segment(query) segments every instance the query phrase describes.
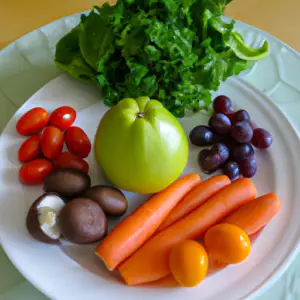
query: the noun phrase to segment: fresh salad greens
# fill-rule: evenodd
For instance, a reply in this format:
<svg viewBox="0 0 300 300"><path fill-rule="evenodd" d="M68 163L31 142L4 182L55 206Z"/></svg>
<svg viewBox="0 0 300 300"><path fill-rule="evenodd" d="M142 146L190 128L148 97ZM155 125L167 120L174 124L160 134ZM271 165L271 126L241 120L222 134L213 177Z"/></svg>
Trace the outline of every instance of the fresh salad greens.
<svg viewBox="0 0 300 300"><path fill-rule="evenodd" d="M211 90L217 90L221 82L247 68L250 61L255 61L264 57L268 52L268 43L266 42L258 49L249 48L245 43L241 35L234 31L234 21L227 23L222 20L225 6L232 0L119 0L115 5L104 4L101 8L95 7L88 16L82 15L80 24L60 40L57 45L55 59L57 66L78 79L95 83L101 87L103 91L106 105L112 106L125 97L132 97L147 96L158 99L177 117L181 117L185 115L186 110L197 111L201 109L206 109L211 102Z"/></svg>

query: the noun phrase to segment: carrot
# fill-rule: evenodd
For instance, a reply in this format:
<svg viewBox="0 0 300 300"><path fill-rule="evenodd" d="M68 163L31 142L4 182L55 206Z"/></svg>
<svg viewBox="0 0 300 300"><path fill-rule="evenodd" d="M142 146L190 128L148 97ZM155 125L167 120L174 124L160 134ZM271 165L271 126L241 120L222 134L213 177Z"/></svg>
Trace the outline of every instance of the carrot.
<svg viewBox="0 0 300 300"><path fill-rule="evenodd" d="M245 231L248 235L252 235L258 231L263 227L279 212L280 208L280 201L277 196L273 193L269 193L254 200L253 202L246 204L228 216L222 223L227 223L235 225L239 227Z"/></svg>
<svg viewBox="0 0 300 300"><path fill-rule="evenodd" d="M113 270L122 262L132 254L150 238L160 225L166 218L170 212L186 194L198 184L199 184L201 180L198 174L193 173L185 176L172 183L169 187L154 195L147 201L135 210L132 214L127 217L112 230L100 244L96 249L96 253L104 262L108 268L108 269Z"/></svg>
<svg viewBox="0 0 300 300"><path fill-rule="evenodd" d="M199 185L189 192L171 212L165 221L159 227L158 232L168 227L172 224L179 220L198 207L206 201L213 196L220 190L231 183L230 179L224 175L216 176L210 178L205 181L201 182Z"/></svg>
<svg viewBox="0 0 300 300"><path fill-rule="evenodd" d="M175 279L172 274L169 274L169 275L157 281L151 282L149 282L146 286L146 287L163 288L172 288L179 287L179 285Z"/></svg>
<svg viewBox="0 0 300 300"><path fill-rule="evenodd" d="M203 234L213 225L219 222L225 217L239 207L253 200L256 195L256 188L249 179L243 178L237 180L220 191L213 197L185 217L164 230L159 232L150 239L119 267L120 274L128 285L134 285L157 280L167 276L170 272L168 262L168 258L172 248L182 241L189 239L195 239Z"/></svg>
<svg viewBox="0 0 300 300"><path fill-rule="evenodd" d="M244 230L249 236L253 246L253 244L263 228L280 210L280 201L274 193L270 193L265 195L255 199L255 200L241 207L236 211L231 214L225 219L221 222L232 224L237 226ZM211 274L220 271L228 265L216 261L209 257L209 268L208 273Z"/></svg>

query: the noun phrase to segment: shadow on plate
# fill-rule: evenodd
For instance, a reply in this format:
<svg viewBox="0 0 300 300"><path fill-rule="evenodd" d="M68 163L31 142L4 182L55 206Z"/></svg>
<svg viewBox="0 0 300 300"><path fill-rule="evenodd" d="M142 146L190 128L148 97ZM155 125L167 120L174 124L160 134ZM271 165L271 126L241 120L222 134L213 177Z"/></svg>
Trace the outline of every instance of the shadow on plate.
<svg viewBox="0 0 300 300"><path fill-rule="evenodd" d="M18 159L18 151L21 145L22 144L18 141L11 146L6 149L6 154L7 160L13 164L15 166L20 166L20 163Z"/></svg>
<svg viewBox="0 0 300 300"><path fill-rule="evenodd" d="M100 277L105 280L109 281L113 281L120 284L122 282L118 272L112 272L108 271L103 262L96 256L95 251L97 244L87 245L79 245L73 244L63 241L60 247L64 254L68 256L72 260L88 271Z"/></svg>
<svg viewBox="0 0 300 300"><path fill-rule="evenodd" d="M87 159L86 160L88 163L90 168L89 169L89 174L91 178L92 182L92 186L101 184L106 185L110 184L109 180L105 177L104 173L102 172L95 159L93 151L91 151L91 152Z"/></svg>
<svg viewBox="0 0 300 300"><path fill-rule="evenodd" d="M112 281L118 284L125 284L117 271L110 272L105 266L103 262L96 256L95 251L97 244L87 245L77 245L62 241L60 247L64 254L83 268L97 276L101 277L102 280ZM152 283L141 285L133 287L131 288L146 288L150 287L163 288L171 288L178 287L178 285L173 277L170 275L162 279Z"/></svg>
<svg viewBox="0 0 300 300"><path fill-rule="evenodd" d="M19 168L8 168L3 171L3 174L1 180L5 185L14 185L19 181L18 176L19 172Z"/></svg>
<svg viewBox="0 0 300 300"><path fill-rule="evenodd" d="M66 255L75 262L88 271L100 277L105 280L119 284L124 284L118 272L116 271L112 272L108 271L103 262L96 256L95 251L97 244L87 245L76 245L63 241L60 247L64 254ZM153 287L158 288L172 288L179 287L178 283L175 280L172 275L169 275L157 281L133 287L136 288L149 288ZM206 276L211 276L218 272L222 271L227 265L210 260L209 265L208 275ZM251 240L252 244L253 244L261 232L261 229L259 232L251 236Z"/></svg>

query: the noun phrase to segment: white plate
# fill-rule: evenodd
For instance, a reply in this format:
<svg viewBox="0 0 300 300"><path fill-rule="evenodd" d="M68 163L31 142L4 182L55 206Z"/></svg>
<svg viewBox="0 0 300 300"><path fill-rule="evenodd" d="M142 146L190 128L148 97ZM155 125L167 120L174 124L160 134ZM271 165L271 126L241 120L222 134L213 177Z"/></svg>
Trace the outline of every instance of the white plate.
<svg viewBox="0 0 300 300"><path fill-rule="evenodd" d="M282 208L279 214L263 231L255 243L250 258L244 263L226 269L207 278L204 283L195 289L130 287L123 284L116 275L108 272L98 258L93 254L95 246L79 246L65 243L61 246L51 246L34 241L25 229L25 219L29 206L42 192L41 187L32 187L22 186L18 180L18 170L20 166L17 160L17 150L23 139L16 134L15 129L16 120L26 111L35 106L43 106L50 111L61 105L71 105L79 111L76 123L84 129L92 140L98 123L106 108L100 100L100 92L89 84L80 83L64 75L49 83L20 108L4 130L0 143L0 156L2 160L0 168L0 233L2 246L14 264L27 279L52 299L127 299L177 299L231 299L243 299L255 295L259 290L267 288L277 277L281 275L296 253L300 234L300 207L297 202L300 197L300 187L297 181L300 175L300 162L298 158L299 140L291 125L275 105L253 87L238 79L232 79L223 84L220 92L230 96L238 107L246 109L259 125L271 131L275 140L270 151L257 153L259 171L254 180L259 195L273 191L282 199ZM181 120L187 133L196 125L207 122L207 116L200 114ZM102 184L104 180L91 154L88 159L91 168L92 184ZM199 171L196 158L200 148L191 146L189 162L185 172ZM126 193L132 210L144 198L130 193Z"/></svg>

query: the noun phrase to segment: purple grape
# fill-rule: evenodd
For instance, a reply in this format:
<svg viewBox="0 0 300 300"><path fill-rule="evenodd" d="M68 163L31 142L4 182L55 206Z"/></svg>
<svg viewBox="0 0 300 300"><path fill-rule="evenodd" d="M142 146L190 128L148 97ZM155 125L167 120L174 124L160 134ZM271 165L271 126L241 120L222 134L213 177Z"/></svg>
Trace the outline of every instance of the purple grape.
<svg viewBox="0 0 300 300"><path fill-rule="evenodd" d="M240 110L236 112L234 118L235 118L235 122L246 121L250 121L250 117L247 111L245 110Z"/></svg>
<svg viewBox="0 0 300 300"><path fill-rule="evenodd" d="M227 113L226 115L230 120L232 124L235 122L235 116L236 112L230 112L232 113Z"/></svg>
<svg viewBox="0 0 300 300"><path fill-rule="evenodd" d="M199 165L203 172L207 174L211 174L213 172L217 170L213 168L215 167L209 158L207 162L207 157L210 156L210 150L208 149L204 149L200 151L198 157L198 161Z"/></svg>
<svg viewBox="0 0 300 300"><path fill-rule="evenodd" d="M199 162L203 162L206 157L210 154L210 150L208 149L202 149L199 153L198 158Z"/></svg>
<svg viewBox="0 0 300 300"><path fill-rule="evenodd" d="M230 154L229 151L228 147L224 144L222 143L217 143L211 148L210 153L212 155L218 155L220 158L221 164L224 164L229 157Z"/></svg>
<svg viewBox="0 0 300 300"><path fill-rule="evenodd" d="M249 178L253 177L256 173L257 169L257 164L255 159L253 158L255 157L250 157L252 158L247 158L239 162L239 167L241 174L245 177Z"/></svg>
<svg viewBox="0 0 300 300"><path fill-rule="evenodd" d="M216 97L213 102L213 106L215 113L219 113L226 114L231 112L232 108L232 103L230 99L227 96L221 95L217 97Z"/></svg>
<svg viewBox="0 0 300 300"><path fill-rule="evenodd" d="M261 149L265 149L271 146L272 142L272 136L267 130L260 128L256 128L253 132L252 144L257 148Z"/></svg>
<svg viewBox="0 0 300 300"><path fill-rule="evenodd" d="M223 162L220 156L216 154L210 154L206 156L203 162L203 167L202 169L204 173L209 174L213 173L214 172L220 168L222 166Z"/></svg>
<svg viewBox="0 0 300 300"><path fill-rule="evenodd" d="M234 147L233 148L231 152L232 156L233 159L238 162L242 161L244 159L249 158L254 156L254 150L251 144L250 143L246 143L244 144L239 144Z"/></svg>
<svg viewBox="0 0 300 300"><path fill-rule="evenodd" d="M229 152L232 152L233 148L237 145L239 144L234 140L233 139L230 134L226 134L228 135L220 135L216 137L216 142L219 142L223 144L228 148Z"/></svg>
<svg viewBox="0 0 300 300"><path fill-rule="evenodd" d="M218 169L225 163L229 156L229 151L227 147L223 144L219 143L216 143L210 150L204 149L199 152L198 161L201 168L206 174L210 174L214 172Z"/></svg>
<svg viewBox="0 0 300 300"><path fill-rule="evenodd" d="M226 175L232 180L236 179L240 174L239 166L238 166L237 162L233 161L227 161L224 166L223 169L224 174Z"/></svg>
<svg viewBox="0 0 300 300"><path fill-rule="evenodd" d="M217 113L211 117L209 121L209 125L214 132L218 134L226 134L230 132L231 128L231 122L229 118L225 115L220 113Z"/></svg>
<svg viewBox="0 0 300 300"><path fill-rule="evenodd" d="M248 121L242 121L233 125L231 129L231 135L235 141L239 142L240 143L246 143L250 142L253 136L253 131Z"/></svg>
<svg viewBox="0 0 300 300"><path fill-rule="evenodd" d="M201 126L197 126L191 130L189 137L191 142L191 143L197 146L208 146L213 144L215 140L215 138L214 134L210 128L206 126L200 125Z"/></svg>

